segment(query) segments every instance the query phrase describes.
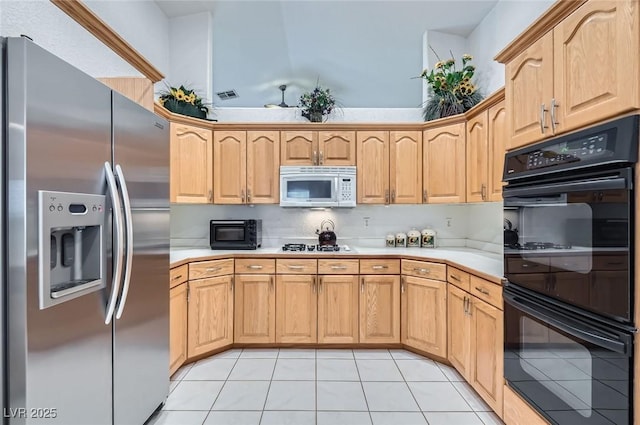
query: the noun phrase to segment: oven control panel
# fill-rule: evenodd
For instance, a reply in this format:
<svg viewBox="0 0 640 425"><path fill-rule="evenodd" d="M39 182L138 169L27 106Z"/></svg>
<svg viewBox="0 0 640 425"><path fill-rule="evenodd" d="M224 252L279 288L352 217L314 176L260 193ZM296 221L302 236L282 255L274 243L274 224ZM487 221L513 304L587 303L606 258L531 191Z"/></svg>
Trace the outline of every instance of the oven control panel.
<svg viewBox="0 0 640 425"><path fill-rule="evenodd" d="M613 152L607 148L607 134L601 134L584 139L564 142L531 152L527 156L527 170L543 168L573 162L610 155Z"/></svg>

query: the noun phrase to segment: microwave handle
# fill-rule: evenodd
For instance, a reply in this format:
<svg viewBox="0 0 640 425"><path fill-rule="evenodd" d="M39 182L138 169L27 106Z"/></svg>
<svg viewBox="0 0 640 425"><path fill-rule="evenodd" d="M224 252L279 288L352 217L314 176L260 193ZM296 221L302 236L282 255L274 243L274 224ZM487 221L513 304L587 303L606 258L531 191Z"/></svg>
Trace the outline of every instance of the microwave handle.
<svg viewBox="0 0 640 425"><path fill-rule="evenodd" d="M561 314L548 311L544 312L537 308L539 304L532 301L522 299L517 296L505 291L503 295L505 303L509 304L518 309L544 322L553 326L562 331L575 337L611 351L629 356L631 355L627 347L631 347L631 335L623 341L596 334L592 328L578 323L574 320L569 319L565 316Z"/></svg>

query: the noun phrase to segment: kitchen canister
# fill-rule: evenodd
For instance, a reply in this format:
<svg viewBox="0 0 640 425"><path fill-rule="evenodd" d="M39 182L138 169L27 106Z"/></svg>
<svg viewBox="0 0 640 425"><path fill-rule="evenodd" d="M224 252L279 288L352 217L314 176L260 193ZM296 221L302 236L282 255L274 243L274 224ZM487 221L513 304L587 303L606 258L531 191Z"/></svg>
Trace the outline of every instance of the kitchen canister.
<svg viewBox="0 0 640 425"><path fill-rule="evenodd" d="M418 249L421 245L421 233L417 229L413 228L408 232L407 233L407 247L418 247Z"/></svg>
<svg viewBox="0 0 640 425"><path fill-rule="evenodd" d="M396 243L395 236L392 234L388 234L386 237L386 247L395 247Z"/></svg>
<svg viewBox="0 0 640 425"><path fill-rule="evenodd" d="M429 228L427 228L422 230L421 235L421 247L424 248L435 248L436 244L436 233L433 229Z"/></svg>
<svg viewBox="0 0 640 425"><path fill-rule="evenodd" d="M396 246L397 247L406 247L406 234L404 233L397 233L395 238Z"/></svg>

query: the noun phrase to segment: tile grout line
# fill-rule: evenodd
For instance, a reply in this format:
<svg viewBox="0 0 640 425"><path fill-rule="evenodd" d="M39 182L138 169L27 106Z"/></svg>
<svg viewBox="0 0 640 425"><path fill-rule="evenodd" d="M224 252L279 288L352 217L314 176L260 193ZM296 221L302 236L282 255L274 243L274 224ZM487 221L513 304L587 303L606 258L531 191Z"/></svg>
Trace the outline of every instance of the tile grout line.
<svg viewBox="0 0 640 425"><path fill-rule="evenodd" d="M482 420L466 398L458 389L451 381L451 383L457 393L462 397L465 402L470 408L471 410L480 422L484 424L484 421ZM468 385L465 381L461 384L466 384ZM471 390L475 392L470 386ZM484 400L481 401L484 403Z"/></svg>
<svg viewBox="0 0 640 425"><path fill-rule="evenodd" d="M261 424L264 417L265 410L269 395L269 394L275 373L275 372L280 354L280 349L277 349L277 353L275 359L275 361L271 377L267 390L263 407L260 417L259 424Z"/></svg>
<svg viewBox="0 0 640 425"><path fill-rule="evenodd" d="M365 402L371 423L373 424L373 420L371 412L364 387L360 373L357 361L355 354L355 353L352 349L352 352L356 369L360 383L362 389ZM391 356L390 350L386 350L389 355Z"/></svg>
<svg viewBox="0 0 640 425"><path fill-rule="evenodd" d="M237 358L235 358L235 361L229 372L226 377L222 386L219 391L210 407L209 411L206 416L204 420L202 425L204 425L204 424L213 410L213 407L220 396L220 395L225 387L231 374L237 363L244 349L240 349L240 351Z"/></svg>
<svg viewBox="0 0 640 425"><path fill-rule="evenodd" d="M417 406L420 413L425 420L426 424L429 425L429 421L426 417L425 413L421 408L417 400L415 395L411 389L408 382L405 377L398 365L396 359L390 351L390 353L391 357L399 372L403 379L403 381L407 387L413 399ZM420 359L414 359L417 360L422 360ZM445 378L449 379L447 378L445 374ZM439 367L438 370L440 370Z"/></svg>
<svg viewBox="0 0 640 425"><path fill-rule="evenodd" d="M317 425L318 423L318 359L317 355L318 351L317 349L314 349L314 353L315 377L315 387L314 385L315 393L315 424Z"/></svg>

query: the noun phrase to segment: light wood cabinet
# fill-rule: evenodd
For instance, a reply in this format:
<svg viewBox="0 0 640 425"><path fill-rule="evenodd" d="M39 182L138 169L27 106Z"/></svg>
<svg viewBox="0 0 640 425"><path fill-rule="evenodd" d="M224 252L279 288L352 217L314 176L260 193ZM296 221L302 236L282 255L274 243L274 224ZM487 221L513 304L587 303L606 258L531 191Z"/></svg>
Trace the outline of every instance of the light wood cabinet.
<svg viewBox="0 0 640 425"><path fill-rule="evenodd" d="M470 375L470 363L471 326L470 321L468 318L468 304L470 299L470 295L458 288L452 285L448 285L448 348L447 355L448 359L461 375L467 379Z"/></svg>
<svg viewBox="0 0 640 425"><path fill-rule="evenodd" d="M506 425L546 425L549 423L544 419L517 394L505 384L503 387L504 401L503 420Z"/></svg>
<svg viewBox="0 0 640 425"><path fill-rule="evenodd" d="M237 274L235 278L235 306L234 337L235 343L275 343L275 338L275 276L266 274L259 274L243 275Z"/></svg>
<svg viewBox="0 0 640 425"><path fill-rule="evenodd" d="M349 166L356 165L356 140L355 131L281 131L280 136L282 145L281 154L281 165L306 165Z"/></svg>
<svg viewBox="0 0 640 425"><path fill-rule="evenodd" d="M315 343L317 339L317 277L313 275L278 275L276 281L276 343Z"/></svg>
<svg viewBox="0 0 640 425"><path fill-rule="evenodd" d="M471 364L468 382L498 415L502 417L503 401L504 364L503 343L503 315L502 311L475 297L471 297L470 307L471 339Z"/></svg>
<svg viewBox="0 0 640 425"><path fill-rule="evenodd" d="M357 203L362 204L388 204L390 200L389 185L389 133L386 131L357 131Z"/></svg>
<svg viewBox="0 0 640 425"><path fill-rule="evenodd" d="M337 166L351 166L356 165L356 140L355 131L318 131L318 160L316 165Z"/></svg>
<svg viewBox="0 0 640 425"><path fill-rule="evenodd" d="M233 283L233 276L230 275L189 281L188 314L188 357L191 358L233 343L233 312L234 308Z"/></svg>
<svg viewBox="0 0 640 425"><path fill-rule="evenodd" d="M487 201L502 201L502 194L504 166L504 160L507 147L506 145L508 136L507 129L507 112L504 100L488 109L488 173L487 184L488 188Z"/></svg>
<svg viewBox="0 0 640 425"><path fill-rule="evenodd" d="M519 54L505 65L505 89L506 107L509 112L509 149L513 149L547 137L551 134L548 117L549 102L553 97L553 33L549 32Z"/></svg>
<svg viewBox="0 0 640 425"><path fill-rule="evenodd" d="M246 197L246 147L247 143L245 131L214 131L214 203L219 204L241 204L245 203Z"/></svg>
<svg viewBox="0 0 640 425"><path fill-rule="evenodd" d="M171 289L170 290L169 316L170 326L169 330L170 342L170 357L169 374L171 375L180 368L187 358L187 299L187 283L183 283Z"/></svg>
<svg viewBox="0 0 640 425"><path fill-rule="evenodd" d="M466 140L465 123L458 123L436 128L425 130L423 134L423 183L424 187L423 202L430 203L464 203L466 198L465 188Z"/></svg>
<svg viewBox="0 0 640 425"><path fill-rule="evenodd" d="M357 275L324 275L319 277L318 286L318 343L352 344L359 342L359 288Z"/></svg>
<svg viewBox="0 0 640 425"><path fill-rule="evenodd" d="M401 287L401 310L402 314L401 327L401 342L406 345L443 358L447 358L447 283L443 281L407 276L402 276Z"/></svg>
<svg viewBox="0 0 640 425"><path fill-rule="evenodd" d="M488 167L487 158L489 148L488 137L488 115L486 110L478 115L473 117L467 122L466 153L466 202L481 202L486 200Z"/></svg>
<svg viewBox="0 0 640 425"><path fill-rule="evenodd" d="M400 277L396 275L367 275L360 277L361 292L360 297L360 343L400 343Z"/></svg>
<svg viewBox="0 0 640 425"><path fill-rule="evenodd" d="M215 131L213 136L214 154L214 204L258 204L279 203L279 197L280 134L276 131Z"/></svg>
<svg viewBox="0 0 640 425"><path fill-rule="evenodd" d="M509 124L510 148L520 147L550 136L583 127L640 107L640 83L637 78L640 68L640 8L636 0L587 1L524 50L514 55L519 39L498 56L499 61L506 62L506 83L507 107L510 112ZM531 27L530 31L539 30Z"/></svg>
<svg viewBox="0 0 640 425"><path fill-rule="evenodd" d="M422 132L418 131L391 131L389 134L389 157L390 203L395 204L415 204L422 203Z"/></svg>
<svg viewBox="0 0 640 425"><path fill-rule="evenodd" d="M211 130L178 123L170 123L170 201L174 203L213 203L213 146Z"/></svg>

